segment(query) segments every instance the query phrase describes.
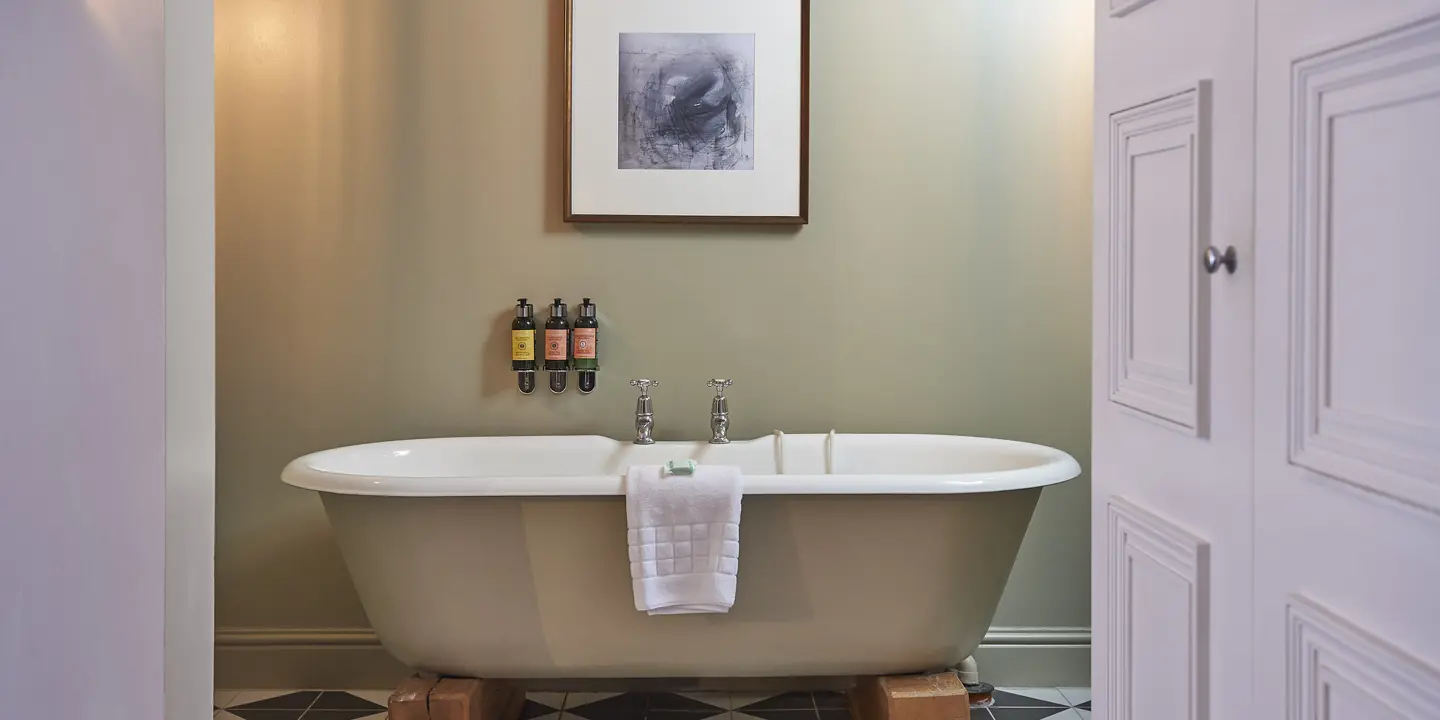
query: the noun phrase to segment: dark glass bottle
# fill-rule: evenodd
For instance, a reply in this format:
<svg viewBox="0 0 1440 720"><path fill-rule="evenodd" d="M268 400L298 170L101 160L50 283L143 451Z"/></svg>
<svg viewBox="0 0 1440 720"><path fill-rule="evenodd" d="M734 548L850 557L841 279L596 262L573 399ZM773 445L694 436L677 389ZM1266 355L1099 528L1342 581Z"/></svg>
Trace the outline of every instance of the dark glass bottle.
<svg viewBox="0 0 1440 720"><path fill-rule="evenodd" d="M556 394L565 392L567 384L571 345L570 326L567 318L569 309L560 298L555 298L550 310L550 317L545 324L545 353L544 368L550 372L550 390Z"/></svg>
<svg viewBox="0 0 1440 720"><path fill-rule="evenodd" d="M536 386L536 323L534 319L534 308L526 298L519 298L515 313L515 318L512 322L512 370L516 372L518 387L523 394L531 394Z"/></svg>
<svg viewBox="0 0 1440 720"><path fill-rule="evenodd" d="M583 299L572 333L573 339L572 355L577 373L579 389L583 395L594 391L598 366L598 321L596 307L588 297Z"/></svg>

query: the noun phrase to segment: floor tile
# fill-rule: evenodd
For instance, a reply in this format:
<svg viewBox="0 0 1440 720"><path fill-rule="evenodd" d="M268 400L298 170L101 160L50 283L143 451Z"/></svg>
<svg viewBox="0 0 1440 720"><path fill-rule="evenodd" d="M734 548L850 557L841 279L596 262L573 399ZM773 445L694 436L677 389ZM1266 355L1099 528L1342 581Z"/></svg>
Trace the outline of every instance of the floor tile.
<svg viewBox="0 0 1440 720"><path fill-rule="evenodd" d="M323 691L310 707L311 711L322 710L361 710L368 714L373 714L387 710L386 706L343 691Z"/></svg>
<svg viewBox="0 0 1440 720"><path fill-rule="evenodd" d="M1069 708L1061 707L993 707L989 709L995 720L1075 720L1075 711Z"/></svg>
<svg viewBox="0 0 1440 720"><path fill-rule="evenodd" d="M708 705L728 710L732 708L731 697L728 693L720 692L681 692L676 694Z"/></svg>
<svg viewBox="0 0 1440 720"><path fill-rule="evenodd" d="M711 717L728 711L728 704L723 695L717 694L706 700L697 699L699 695L690 697L679 693L647 693L645 709L647 719L657 713L691 713L697 718Z"/></svg>
<svg viewBox="0 0 1440 720"><path fill-rule="evenodd" d="M388 700L394 690L349 689L344 691L356 696L370 701L382 707L388 707Z"/></svg>
<svg viewBox="0 0 1440 720"><path fill-rule="evenodd" d="M1091 711L1088 709L1077 709L1076 712L1083 720L1091 720Z"/></svg>
<svg viewBox="0 0 1440 720"><path fill-rule="evenodd" d="M553 707L536 701L527 697L519 716L519 720L533 720L553 714L558 713L561 708L559 705ZM563 696L561 696L561 704L563 704Z"/></svg>
<svg viewBox="0 0 1440 720"><path fill-rule="evenodd" d="M817 720L818 716L815 709L795 709L777 710L761 709L759 710L732 711L730 720L753 720L757 718L761 720Z"/></svg>
<svg viewBox="0 0 1440 720"><path fill-rule="evenodd" d="M1091 687L1062 687L1058 689L1071 706L1077 706L1089 702L1092 698Z"/></svg>
<svg viewBox="0 0 1440 720"><path fill-rule="evenodd" d="M386 716L386 712L377 713L373 710L348 709L344 710L321 710L311 709L304 713L301 720L369 720L373 718L379 718L383 720Z"/></svg>
<svg viewBox="0 0 1440 720"><path fill-rule="evenodd" d="M849 705L848 698L845 693L830 691L817 691L812 694L816 707L822 710L829 708L832 709L848 709Z"/></svg>
<svg viewBox="0 0 1440 720"><path fill-rule="evenodd" d="M993 707L1054 707L1067 708L1071 705L1056 688L1008 688L997 688L993 695L995 701Z"/></svg>
<svg viewBox="0 0 1440 720"><path fill-rule="evenodd" d="M752 715L757 715L755 711L815 709L815 701L810 692L788 692L767 696L760 700L741 705L736 704L733 709L743 711Z"/></svg>
<svg viewBox="0 0 1440 720"><path fill-rule="evenodd" d="M713 718L717 720L728 720L730 711L712 707L712 710L704 712L693 712L669 710L647 710L644 716L645 720L695 720Z"/></svg>
<svg viewBox="0 0 1440 720"><path fill-rule="evenodd" d="M587 720L643 720L645 714L647 695L640 693L623 693L609 696L599 700L576 704L572 702L579 694L568 695L564 715L574 715Z"/></svg>
<svg viewBox="0 0 1440 720"><path fill-rule="evenodd" d="M988 707L979 707L971 706L971 720L994 720Z"/></svg>
<svg viewBox="0 0 1440 720"><path fill-rule="evenodd" d="M247 690L239 692L230 705L230 709L241 708L259 710L281 709L290 710L296 709L303 710L308 709L320 695L320 691L254 690Z"/></svg>
<svg viewBox="0 0 1440 720"><path fill-rule="evenodd" d="M248 709L230 709L219 713L216 718L237 718L241 720L299 720L304 713L304 710L284 709L280 710Z"/></svg>
<svg viewBox="0 0 1440 720"><path fill-rule="evenodd" d="M615 697L622 693L592 693L570 693L566 694L563 707L567 709Z"/></svg>
<svg viewBox="0 0 1440 720"><path fill-rule="evenodd" d="M768 698L773 697L776 693L730 693L730 705L731 709L739 709L759 702Z"/></svg>
<svg viewBox="0 0 1440 720"><path fill-rule="evenodd" d="M563 709L565 701L565 693L557 692L527 692L526 696L527 700L542 706L550 708L557 711Z"/></svg>
<svg viewBox="0 0 1440 720"><path fill-rule="evenodd" d="M819 720L852 720L850 712L848 708L821 708L818 710Z"/></svg>
<svg viewBox="0 0 1440 720"><path fill-rule="evenodd" d="M230 690L214 690L214 706L222 709L231 706L235 698L241 691L232 689Z"/></svg>

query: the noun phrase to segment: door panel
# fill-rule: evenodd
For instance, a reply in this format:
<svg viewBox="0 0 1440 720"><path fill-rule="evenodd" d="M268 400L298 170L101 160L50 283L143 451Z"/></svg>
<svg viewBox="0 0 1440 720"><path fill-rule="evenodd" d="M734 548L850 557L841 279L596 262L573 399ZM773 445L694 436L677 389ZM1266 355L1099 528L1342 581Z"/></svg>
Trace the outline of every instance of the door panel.
<svg viewBox="0 0 1440 720"><path fill-rule="evenodd" d="M1209 243L1207 218L1209 145L1208 139L1209 81L1186 90L1110 115L1110 254L1113 267L1109 283L1110 331L1110 400L1149 419L1189 434L1204 435L1204 419L1201 404L1205 373L1200 359L1208 355L1208 334L1201 331L1208 318L1208 286L1195 270L1195 260Z"/></svg>
<svg viewBox="0 0 1440 720"><path fill-rule="evenodd" d="M1440 202L1434 202L1440 183L1440 68L1440 26L1432 23L1399 30L1357 45L1344 46L1295 63L1293 74L1293 233L1290 331L1294 337L1289 375L1295 385L1290 421L1298 432L1291 452L1295 464L1365 489L1440 512L1440 384L1433 375L1440 364L1440 346L1423 332L1436 311L1435 272L1440 266Z"/></svg>
<svg viewBox="0 0 1440 720"><path fill-rule="evenodd" d="M1110 665L1107 671L1108 683L1103 692L1111 700L1102 717L1123 720L1162 718L1189 720L1206 717L1208 690L1208 544L1178 527L1122 499L1113 498L1108 509L1109 585L1106 604L1110 615Z"/></svg>
<svg viewBox="0 0 1440 720"><path fill-rule="evenodd" d="M1295 596L1290 599L1287 612L1287 667L1285 688L1299 714L1290 717L1320 720L1369 720L1383 718L1407 719L1433 718L1440 702L1440 684L1430 668L1347 622L1331 611L1303 597Z"/></svg>
<svg viewBox="0 0 1440 720"><path fill-rule="evenodd" d="M1257 139L1256 276L1255 616L1256 718L1440 718L1440 551L1440 282L1434 274L1440 266L1440 0L1263 0L1259 7Z"/></svg>
<svg viewBox="0 0 1440 720"><path fill-rule="evenodd" d="M1250 510L1253 436L1251 279L1247 263L1252 245L1255 0L1097 0L1096 7L1095 247L1092 507L1093 675L1095 717L1133 720L1249 717L1252 562ZM1200 260L1208 245L1237 248L1241 272L1207 275Z"/></svg>

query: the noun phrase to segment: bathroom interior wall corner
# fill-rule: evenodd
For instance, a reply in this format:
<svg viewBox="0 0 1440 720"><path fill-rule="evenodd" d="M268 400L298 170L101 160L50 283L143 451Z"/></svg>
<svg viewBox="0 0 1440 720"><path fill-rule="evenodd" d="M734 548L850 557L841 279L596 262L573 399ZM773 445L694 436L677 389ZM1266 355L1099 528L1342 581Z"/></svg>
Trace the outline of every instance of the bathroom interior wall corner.
<svg viewBox="0 0 1440 720"><path fill-rule="evenodd" d="M560 221L563 102L563 2L216 0L218 489L217 493L218 684L309 687L305 658L322 656L343 674L347 657L375 669L377 658L348 646L367 625L317 498L279 482L282 465L310 450L385 439L440 435L594 433L623 438L633 430L631 377L658 377L656 438L708 438L709 376L733 376L731 437L822 431L973 434L1035 441L1065 450L1088 465L1092 9L1089 3L827 0L812 7L811 223L802 229L566 225ZM1088 480L1046 489L995 622L1008 629L1085 628L1089 620ZM506 348L514 299L592 296L601 308L601 370L594 395L518 395ZM1040 662L1007 662L1002 684L1088 683L1085 652L1028 642L1007 649L997 635L998 649Z"/></svg>

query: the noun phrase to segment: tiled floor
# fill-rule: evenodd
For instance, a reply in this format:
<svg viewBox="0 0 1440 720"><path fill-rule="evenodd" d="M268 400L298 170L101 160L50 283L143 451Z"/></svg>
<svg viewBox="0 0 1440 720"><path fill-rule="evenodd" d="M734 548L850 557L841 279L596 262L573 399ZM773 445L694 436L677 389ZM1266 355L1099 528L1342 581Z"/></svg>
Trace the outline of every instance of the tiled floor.
<svg viewBox="0 0 1440 720"><path fill-rule="evenodd" d="M995 691L993 706L983 709L972 709L972 720L1030 720L1091 720L1091 692L1089 687L1066 687L1062 688L1000 688Z"/></svg>
<svg viewBox="0 0 1440 720"><path fill-rule="evenodd" d="M231 690L215 692L215 718L225 720L297 720L302 717L308 720L383 720L387 717L386 706L390 690L354 690L344 691Z"/></svg>
<svg viewBox="0 0 1440 720"><path fill-rule="evenodd" d="M792 692L775 694L679 693L530 693L520 720L851 720L845 696L834 692ZM384 720L388 691L231 691L216 691L216 719L227 720ZM1090 720L1090 688L1003 688L995 691L993 707L973 709L972 720Z"/></svg>

